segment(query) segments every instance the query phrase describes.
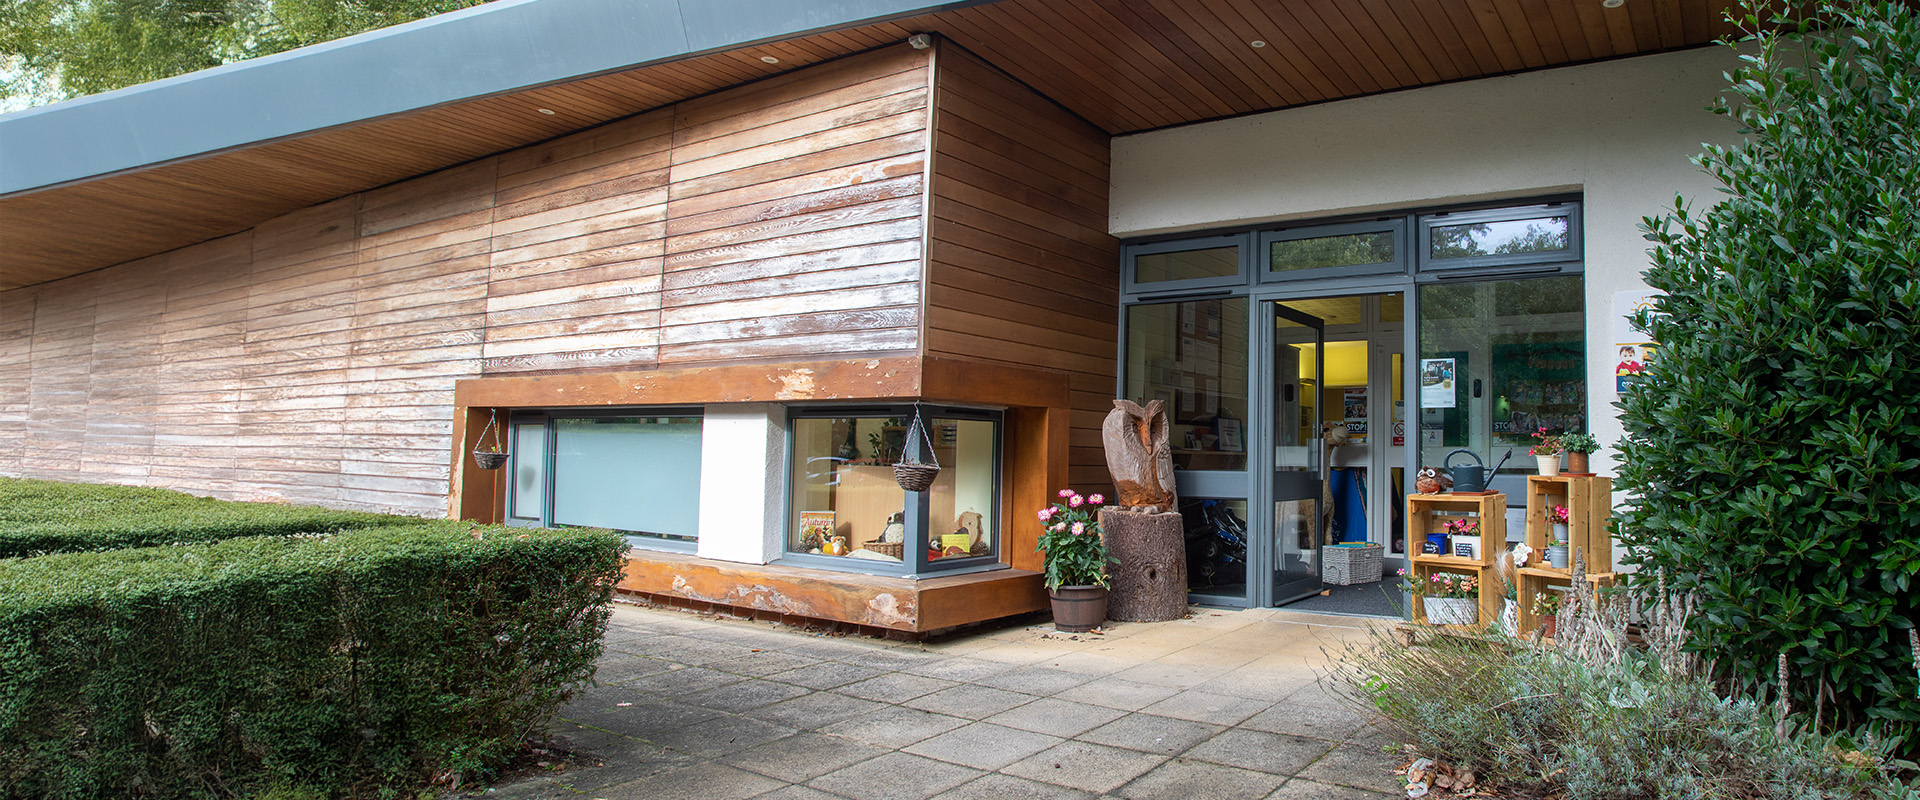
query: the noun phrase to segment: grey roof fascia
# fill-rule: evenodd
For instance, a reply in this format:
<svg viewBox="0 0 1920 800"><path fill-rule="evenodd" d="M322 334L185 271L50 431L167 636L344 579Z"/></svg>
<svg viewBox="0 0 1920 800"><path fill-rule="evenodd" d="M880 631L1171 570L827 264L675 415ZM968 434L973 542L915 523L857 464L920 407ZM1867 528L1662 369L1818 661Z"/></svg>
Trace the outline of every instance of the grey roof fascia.
<svg viewBox="0 0 1920 800"><path fill-rule="evenodd" d="M291 51L0 116L0 195L33 190L420 109L818 31L848 27L971 3L916 0L497 0L492 3Z"/></svg>

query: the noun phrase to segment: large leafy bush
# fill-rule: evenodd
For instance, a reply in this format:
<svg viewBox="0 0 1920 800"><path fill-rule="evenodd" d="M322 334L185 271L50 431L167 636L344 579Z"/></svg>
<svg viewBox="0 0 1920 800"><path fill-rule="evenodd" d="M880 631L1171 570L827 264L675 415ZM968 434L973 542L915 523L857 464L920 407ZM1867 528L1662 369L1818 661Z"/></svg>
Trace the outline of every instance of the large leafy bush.
<svg viewBox="0 0 1920 800"><path fill-rule="evenodd" d="M410 794L435 776L460 772L471 781L498 767L594 668L624 543L606 530L533 531L445 522L326 535L240 538L205 544L62 554L0 561L0 798L222 797L280 789L355 796Z"/></svg>
<svg viewBox="0 0 1920 800"><path fill-rule="evenodd" d="M1654 260L1645 280L1666 296L1640 321L1661 348L1643 379L1623 393L1622 487L1632 495L1617 530L1644 576L1663 571L1701 604L1692 645L1726 678L1748 685L1770 684L1780 653L1788 655L1792 703L1844 725L1868 725L1915 740L1920 712L1908 635L1920 596L1920 275L1920 30L1912 10L1902 4L1860 4L1847 11L1827 7L1794 31L1761 34L1745 47L1722 112L1737 120L1747 138L1735 147L1709 147L1699 163L1726 188L1719 204L1702 212L1681 207L1646 223Z"/></svg>

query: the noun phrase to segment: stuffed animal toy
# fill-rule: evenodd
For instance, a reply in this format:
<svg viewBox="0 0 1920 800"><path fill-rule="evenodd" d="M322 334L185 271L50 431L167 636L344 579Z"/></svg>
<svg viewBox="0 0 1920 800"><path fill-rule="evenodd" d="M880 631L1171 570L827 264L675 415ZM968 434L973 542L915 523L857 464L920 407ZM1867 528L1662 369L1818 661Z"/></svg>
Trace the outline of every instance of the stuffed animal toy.
<svg viewBox="0 0 1920 800"><path fill-rule="evenodd" d="M1453 480L1450 475L1439 469L1429 466L1422 466L1416 474L1414 485L1416 492L1423 494L1438 494L1451 490L1454 484Z"/></svg>

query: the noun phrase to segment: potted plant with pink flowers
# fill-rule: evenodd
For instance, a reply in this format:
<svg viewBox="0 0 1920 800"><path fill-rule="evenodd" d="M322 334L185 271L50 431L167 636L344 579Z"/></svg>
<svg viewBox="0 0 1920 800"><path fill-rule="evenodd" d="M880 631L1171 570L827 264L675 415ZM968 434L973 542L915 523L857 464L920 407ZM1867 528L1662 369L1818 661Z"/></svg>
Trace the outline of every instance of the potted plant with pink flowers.
<svg viewBox="0 0 1920 800"><path fill-rule="evenodd" d="M1109 588L1107 570L1111 557L1102 536L1096 513L1105 500L1100 494L1082 496L1070 489L1061 489L1057 501L1036 514L1044 528L1036 548L1044 554L1043 575L1050 593L1056 629L1065 632L1085 632L1097 628L1105 621Z"/></svg>
<svg viewBox="0 0 1920 800"><path fill-rule="evenodd" d="M1473 625L1478 623L1479 601L1479 578L1474 575L1445 572L1434 572L1421 579L1408 579L1412 592L1421 596L1423 610L1428 623L1436 625Z"/></svg>

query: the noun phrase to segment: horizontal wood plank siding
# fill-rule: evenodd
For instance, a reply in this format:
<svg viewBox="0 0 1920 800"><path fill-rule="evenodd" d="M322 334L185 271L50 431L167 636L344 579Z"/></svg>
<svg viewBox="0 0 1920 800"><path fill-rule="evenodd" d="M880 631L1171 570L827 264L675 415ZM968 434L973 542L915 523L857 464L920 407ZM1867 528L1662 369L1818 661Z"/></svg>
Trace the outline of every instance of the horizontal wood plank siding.
<svg viewBox="0 0 1920 800"><path fill-rule="evenodd" d="M1109 137L961 48L944 42L937 61L925 336L928 355L1038 367L1068 374L1071 388L1070 483L1085 488L1109 483L1098 429L1114 394L1118 242L1107 233Z"/></svg>
<svg viewBox="0 0 1920 800"><path fill-rule="evenodd" d="M635 371L827 357L916 356L920 350L925 151L930 76L927 55L902 45L794 72L275 217L238 234L34 287L0 293L0 474L171 487L227 498L281 500L435 516L446 511L455 381L467 378L589 371Z"/></svg>

